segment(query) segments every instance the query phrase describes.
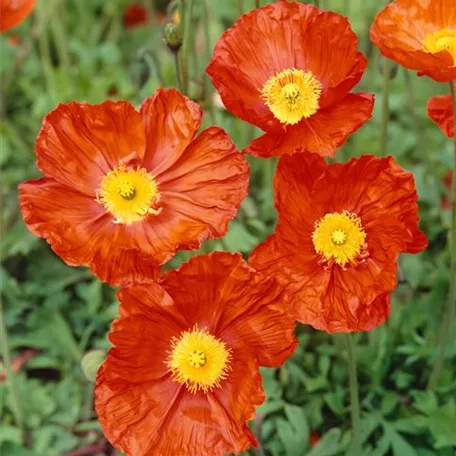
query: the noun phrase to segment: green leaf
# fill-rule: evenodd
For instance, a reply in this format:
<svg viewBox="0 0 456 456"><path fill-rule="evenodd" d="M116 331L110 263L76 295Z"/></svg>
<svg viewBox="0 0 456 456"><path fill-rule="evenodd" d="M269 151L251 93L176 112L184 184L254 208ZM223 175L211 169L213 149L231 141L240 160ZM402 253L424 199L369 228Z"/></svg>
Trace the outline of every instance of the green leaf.
<svg viewBox="0 0 456 456"><path fill-rule="evenodd" d="M456 448L456 407L454 399L451 399L448 403L430 414L428 420L429 429L435 440L434 448L438 449L446 447L451 447Z"/></svg>
<svg viewBox="0 0 456 456"><path fill-rule="evenodd" d="M384 425L385 435L389 440L391 444L393 451L393 456L416 456L416 453L414 449L390 424L385 422Z"/></svg>
<svg viewBox="0 0 456 456"><path fill-rule="evenodd" d="M325 434L314 448L310 452L306 453L306 456L332 456L338 453L339 447L339 443L341 435L341 430L338 428L332 428Z"/></svg>

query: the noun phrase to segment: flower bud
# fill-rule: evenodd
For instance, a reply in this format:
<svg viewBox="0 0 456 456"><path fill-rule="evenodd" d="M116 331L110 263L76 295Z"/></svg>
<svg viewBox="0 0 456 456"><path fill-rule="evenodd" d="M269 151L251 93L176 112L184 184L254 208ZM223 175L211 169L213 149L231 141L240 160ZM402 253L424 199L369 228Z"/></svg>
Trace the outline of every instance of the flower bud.
<svg viewBox="0 0 456 456"><path fill-rule="evenodd" d="M105 350L93 350L86 353L83 358L81 362L81 367L87 380L91 382L95 382L97 373L98 370L104 360L106 356Z"/></svg>
<svg viewBox="0 0 456 456"><path fill-rule="evenodd" d="M182 36L181 32L180 25L173 22L167 22L164 27L164 37L167 45L169 49L173 52L177 52L180 48L182 44Z"/></svg>

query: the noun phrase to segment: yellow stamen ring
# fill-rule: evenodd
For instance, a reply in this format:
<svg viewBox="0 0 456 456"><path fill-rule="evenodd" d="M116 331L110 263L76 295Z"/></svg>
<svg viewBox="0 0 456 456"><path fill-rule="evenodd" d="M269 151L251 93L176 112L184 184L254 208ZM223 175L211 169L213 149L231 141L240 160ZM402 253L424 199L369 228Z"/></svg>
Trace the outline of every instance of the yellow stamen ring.
<svg viewBox="0 0 456 456"><path fill-rule="evenodd" d="M264 85L261 92L262 98L273 114L281 123L290 125L298 123L301 119L309 117L316 113L319 108L319 100L322 89L322 85L312 72L293 68L294 69L285 69L269 79Z"/></svg>
<svg viewBox="0 0 456 456"><path fill-rule="evenodd" d="M422 43L422 47L424 51L428 53L435 54L443 51L447 51L451 55L453 59L453 66L456 66L456 29L441 29L435 32L428 33Z"/></svg>
<svg viewBox="0 0 456 456"><path fill-rule="evenodd" d="M221 386L221 381L227 378L230 369L231 355L231 351L224 342L210 334L205 330L200 330L196 325L189 331L184 331L179 338L173 338L171 342L171 351L166 363L172 375L173 380L181 384L184 384L191 393L195 393L201 390L205 392Z"/></svg>
<svg viewBox="0 0 456 456"><path fill-rule="evenodd" d="M359 259L365 257L367 245L366 242L366 234L359 218L354 214L347 211L339 213L329 213L316 222L312 237L312 241L316 252L321 255L324 262L335 263L345 268L347 263L356 264Z"/></svg>
<svg viewBox="0 0 456 456"><path fill-rule="evenodd" d="M157 215L162 209L156 207L159 197L158 187L154 178L148 171L143 168L139 168L130 169L121 164L120 166L106 174L102 180L98 189L96 201L104 206L106 210L115 218L115 223L119 223L128 225L134 223L142 221L149 215Z"/></svg>

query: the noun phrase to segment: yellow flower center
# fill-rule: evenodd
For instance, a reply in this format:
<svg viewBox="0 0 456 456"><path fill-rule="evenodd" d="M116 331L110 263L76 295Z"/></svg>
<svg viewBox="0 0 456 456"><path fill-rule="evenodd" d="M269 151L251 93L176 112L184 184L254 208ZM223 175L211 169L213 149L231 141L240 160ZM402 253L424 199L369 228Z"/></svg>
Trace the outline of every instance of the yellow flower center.
<svg viewBox="0 0 456 456"><path fill-rule="evenodd" d="M298 123L301 119L309 117L316 113L319 108L319 100L322 89L322 85L310 71L306 71L294 69L285 69L269 79L263 86L261 95L265 103L269 108L273 114L281 123L290 125Z"/></svg>
<svg viewBox="0 0 456 456"><path fill-rule="evenodd" d="M202 389L205 392L220 386L220 382L226 378L230 369L231 351L224 342L211 335L205 330L201 330L196 326L190 331L186 331L181 334L179 338L174 338L171 342L172 350L166 363L172 374L173 380L181 384L185 384L187 388L191 393L195 393Z"/></svg>
<svg viewBox="0 0 456 456"><path fill-rule="evenodd" d="M336 263L343 267L348 263L356 264L357 258L364 253L366 246L366 234L361 224L361 220L353 214L347 211L339 213L329 213L316 222L312 237L312 242L317 253L321 255L325 262Z"/></svg>
<svg viewBox="0 0 456 456"><path fill-rule="evenodd" d="M151 214L156 215L162 210L153 207L157 202L159 198L159 194L157 184L153 176L143 168L129 169L122 165L117 168L109 172L102 180L97 192L97 202L104 205L106 209L115 219L115 223L130 224L141 221Z"/></svg>
<svg viewBox="0 0 456 456"><path fill-rule="evenodd" d="M429 33L426 36L422 44L423 51L430 53L435 54L442 51L446 51L452 56L453 60L453 65L456 65L456 29L442 29L435 32Z"/></svg>

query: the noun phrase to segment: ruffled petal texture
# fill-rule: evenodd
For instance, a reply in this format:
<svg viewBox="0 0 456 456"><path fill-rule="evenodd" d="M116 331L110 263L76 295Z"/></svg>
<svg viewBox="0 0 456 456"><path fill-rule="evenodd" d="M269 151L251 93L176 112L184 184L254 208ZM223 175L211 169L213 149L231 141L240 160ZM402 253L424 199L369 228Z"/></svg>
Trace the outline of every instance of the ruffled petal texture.
<svg viewBox="0 0 456 456"><path fill-rule="evenodd" d="M357 98L348 98L348 93L360 80L367 63L366 58L357 49L357 39L346 18L334 13L324 11L309 5L293 2L280 1L252 11L244 15L222 35L217 44L207 70L226 108L238 117L264 130L267 134L260 139L261 143L255 143L246 148L246 152L265 157L305 151L309 149L314 152L332 156L349 135L369 119L372 111L373 96L362 94ZM275 115L265 101L263 91L266 82L285 70L297 70L309 72L318 80L321 87L317 111L293 125L286 124ZM340 116L346 116L348 120L340 132ZM338 128L326 129L334 123L338 123Z"/></svg>
<svg viewBox="0 0 456 456"><path fill-rule="evenodd" d="M289 313L288 302L281 287L272 279L257 272L245 262L240 254L229 255L221 252L215 252L204 257L191 260L176 271L168 271L160 281L161 286L165 288L177 304L179 313L188 319L193 318L200 325L220 335L232 346L249 353L258 360L261 365L272 367L281 365L285 359L289 357L296 347L296 340L293 334L295 324L292 318L286 318Z"/></svg>
<svg viewBox="0 0 456 456"><path fill-rule="evenodd" d="M0 0L0 32L4 32L9 30L20 24L23 21L31 14L35 6L36 0Z"/></svg>
<svg viewBox="0 0 456 456"><path fill-rule="evenodd" d="M247 193L249 173L249 165L221 127L210 127L197 136L202 114L198 106L174 89L159 89L153 96L145 100L139 113L127 102L106 102L99 105L73 103L60 105L45 118L36 142L37 165L46 177L42 179L26 182L20 185L19 198L24 220L33 233L45 239L63 260L73 266L89 266L95 275L113 285L125 285L133 281L143 282L157 276L160 266L169 260L178 249L197 249L204 240L223 236Z"/></svg>
<svg viewBox="0 0 456 456"><path fill-rule="evenodd" d="M240 256L221 252L194 258L178 270L165 273L156 283L129 286L118 293L120 303L120 318L114 322L109 338L114 345L98 373L95 391L95 405L103 431L112 444L128 455L141 456L156 454L163 456L223 456L228 453L240 453L257 442L245 423L254 417L255 407L265 400L259 369L260 364L279 365L295 348L297 342L292 332L295 324L282 289L272 280L253 270ZM230 352L229 368L226 375L213 389L192 391L174 377L168 363L175 349L174 341L191 328L203 329L226 345Z"/></svg>
<svg viewBox="0 0 456 456"><path fill-rule="evenodd" d="M454 112L452 100L452 96L450 95L437 96L429 98L427 104L427 114L431 120L433 120L437 125L443 132L447 138L452 138L454 135Z"/></svg>
<svg viewBox="0 0 456 456"><path fill-rule="evenodd" d="M441 30L453 30L456 23L456 8L453 0L394 0L377 14L370 31L370 38L384 56L393 60L407 68L418 71L418 76L425 75L439 82L450 81L456 79L456 68L454 59L451 53L446 50L435 51L434 53L429 52L423 44L428 34L437 32Z"/></svg>
<svg viewBox="0 0 456 456"><path fill-rule="evenodd" d="M274 182L276 194L275 202L279 217L276 233L255 249L250 258L251 265L262 272L276 277L286 288L290 295L292 308L298 320L329 332L344 332L369 330L385 321L389 312L389 297L385 294L396 287L396 261L400 252L417 253L427 248L427 238L418 228L417 197L413 176L399 167L392 157L380 159L367 155L344 164L326 165L323 159L315 155L284 157L280 160ZM328 214L347 214L353 214L358 218L365 234L365 251L359 254L358 260L342 266L328 261L322 254L317 252L313 239L317 224Z"/></svg>

